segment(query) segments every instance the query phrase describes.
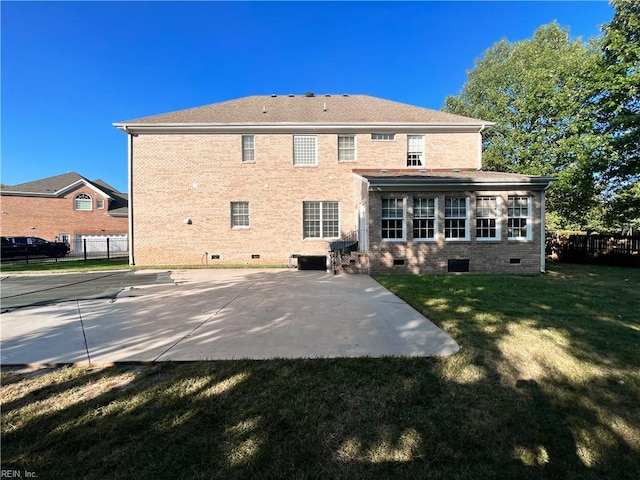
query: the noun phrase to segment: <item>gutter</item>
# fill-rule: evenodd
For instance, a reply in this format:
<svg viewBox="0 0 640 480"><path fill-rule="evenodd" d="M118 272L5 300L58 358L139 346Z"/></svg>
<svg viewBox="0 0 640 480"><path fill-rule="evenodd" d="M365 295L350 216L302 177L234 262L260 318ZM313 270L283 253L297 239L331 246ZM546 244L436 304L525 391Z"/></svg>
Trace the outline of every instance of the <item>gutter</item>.
<svg viewBox="0 0 640 480"><path fill-rule="evenodd" d="M546 273L546 223L545 219L546 201L545 202L546 191L552 184L554 180L550 179L546 186L544 188L541 193L541 213L540 217L541 221L540 223L541 237L540 264L540 272L544 274Z"/></svg>
<svg viewBox="0 0 640 480"><path fill-rule="evenodd" d="M133 191L133 134L127 131L125 126L125 131L128 135L128 229L129 233L128 237L129 259L129 266L135 266L134 247L134 224L133 220L134 216L133 199L134 198Z"/></svg>

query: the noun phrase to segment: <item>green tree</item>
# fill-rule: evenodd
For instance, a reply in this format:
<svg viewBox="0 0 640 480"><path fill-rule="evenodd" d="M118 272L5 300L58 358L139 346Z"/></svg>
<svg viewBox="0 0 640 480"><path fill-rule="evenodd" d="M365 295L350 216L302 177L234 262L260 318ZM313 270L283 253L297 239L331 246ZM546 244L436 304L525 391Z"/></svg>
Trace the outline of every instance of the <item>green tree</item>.
<svg viewBox="0 0 640 480"><path fill-rule="evenodd" d="M601 88L595 102L598 107L596 124L600 131L608 135L611 147L602 164L602 180L606 197L609 201L609 221L620 225L626 223L640 223L640 130L640 3L636 0L612 0L615 11L612 21L603 27L604 35L602 45L601 68L596 78Z"/></svg>
<svg viewBox="0 0 640 480"><path fill-rule="evenodd" d="M493 45L467 74L467 80L458 96L446 97L444 110L495 122L495 126L487 130L484 136L483 169L535 175L548 175L556 177L556 182L548 191L548 209L560 223L560 227L580 225L587 210L597 203L598 193L596 178L598 159L607 146L603 135L594 130L593 125L595 87L591 79L600 66L598 49L595 43L584 44L580 39L570 40L569 33L555 22L538 28L531 39L513 43L503 40Z"/></svg>

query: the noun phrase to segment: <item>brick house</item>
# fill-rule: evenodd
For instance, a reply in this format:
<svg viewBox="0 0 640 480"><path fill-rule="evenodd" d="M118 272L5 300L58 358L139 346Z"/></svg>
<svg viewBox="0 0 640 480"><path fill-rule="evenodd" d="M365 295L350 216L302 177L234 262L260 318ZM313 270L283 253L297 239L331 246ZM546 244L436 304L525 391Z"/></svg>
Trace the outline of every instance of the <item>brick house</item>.
<svg viewBox="0 0 640 480"><path fill-rule="evenodd" d="M79 250L83 240L87 240L93 250L105 248L107 236L114 244L123 243L126 250L128 227L128 195L120 192L101 180L91 181L76 173L72 172L12 186L6 186L0 189L2 213L0 227L2 236L30 236L62 241L69 243L72 250Z"/></svg>
<svg viewBox="0 0 640 480"><path fill-rule="evenodd" d="M451 271L533 273L544 270L544 191L550 184L550 178L482 171L482 131L492 123L363 95L254 96L113 124L128 134L130 210L130 263L140 265L232 264L276 264L326 256L332 268L370 272L438 273Z"/></svg>

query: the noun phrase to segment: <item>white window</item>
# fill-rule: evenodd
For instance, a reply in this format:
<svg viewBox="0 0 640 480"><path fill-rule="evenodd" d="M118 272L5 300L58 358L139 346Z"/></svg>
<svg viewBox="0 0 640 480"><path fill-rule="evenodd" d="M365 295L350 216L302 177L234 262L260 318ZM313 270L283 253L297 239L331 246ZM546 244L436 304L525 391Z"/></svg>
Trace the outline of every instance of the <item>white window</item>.
<svg viewBox="0 0 640 480"><path fill-rule="evenodd" d="M249 207L249 202L231 202L231 224L232 228L247 228L250 226Z"/></svg>
<svg viewBox="0 0 640 480"><path fill-rule="evenodd" d="M255 139L254 135L242 135L242 163L251 163L255 162Z"/></svg>
<svg viewBox="0 0 640 480"><path fill-rule="evenodd" d="M92 211L92 199L88 194L82 193L75 197L74 206L75 210L84 211Z"/></svg>
<svg viewBox="0 0 640 480"><path fill-rule="evenodd" d="M508 196L508 214L507 212L508 228L508 239L527 240L531 239L531 196Z"/></svg>
<svg viewBox="0 0 640 480"><path fill-rule="evenodd" d="M336 238L340 236L339 221L339 202L331 201L309 201L303 203L303 238Z"/></svg>
<svg viewBox="0 0 640 480"><path fill-rule="evenodd" d="M61 242L69 244L70 242L70 234L66 233L60 233L58 236L58 241Z"/></svg>
<svg viewBox="0 0 640 480"><path fill-rule="evenodd" d="M96 204L97 209L104 209L104 200L98 200L97 199Z"/></svg>
<svg viewBox="0 0 640 480"><path fill-rule="evenodd" d="M413 202L413 236L414 240L434 240L437 232L437 198L424 198L414 197Z"/></svg>
<svg viewBox="0 0 640 480"><path fill-rule="evenodd" d="M401 241L405 240L405 203L404 199L382 199L381 232L382 240L393 241Z"/></svg>
<svg viewBox="0 0 640 480"><path fill-rule="evenodd" d="M424 136L420 135L407 135L407 166L423 166L424 146Z"/></svg>
<svg viewBox="0 0 640 480"><path fill-rule="evenodd" d="M500 203L498 197L476 197L476 239L481 240L500 240Z"/></svg>
<svg viewBox="0 0 640 480"><path fill-rule="evenodd" d="M395 134L383 133L374 133L376 134L371 134L371 138L372 140L381 141L391 141L395 140Z"/></svg>
<svg viewBox="0 0 640 480"><path fill-rule="evenodd" d="M293 137L294 141L294 153L293 164L296 166L317 166L317 136L311 135L296 135Z"/></svg>
<svg viewBox="0 0 640 480"><path fill-rule="evenodd" d="M444 226L445 240L469 240L468 197L445 197L445 224Z"/></svg>
<svg viewBox="0 0 640 480"><path fill-rule="evenodd" d="M356 144L355 135L338 135L338 161L356 161Z"/></svg>

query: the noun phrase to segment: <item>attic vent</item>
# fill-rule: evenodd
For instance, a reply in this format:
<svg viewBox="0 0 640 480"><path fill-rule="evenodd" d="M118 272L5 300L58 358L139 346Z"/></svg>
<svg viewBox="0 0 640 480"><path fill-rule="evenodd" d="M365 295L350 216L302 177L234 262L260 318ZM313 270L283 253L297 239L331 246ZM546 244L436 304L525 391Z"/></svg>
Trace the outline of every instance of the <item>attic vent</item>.
<svg viewBox="0 0 640 480"><path fill-rule="evenodd" d="M315 97L315 94L312 92L306 92L305 95L305 97Z"/></svg>
<svg viewBox="0 0 640 480"><path fill-rule="evenodd" d="M271 94L271 97L277 97L277 95L275 94Z"/></svg>
<svg viewBox="0 0 640 480"><path fill-rule="evenodd" d="M331 94L325 94L325 97L331 97Z"/></svg>
<svg viewBox="0 0 640 480"><path fill-rule="evenodd" d="M294 97L294 94L290 94L287 96L291 97Z"/></svg>
<svg viewBox="0 0 640 480"><path fill-rule="evenodd" d="M343 94L343 97L347 97L350 95L347 94Z"/></svg>

